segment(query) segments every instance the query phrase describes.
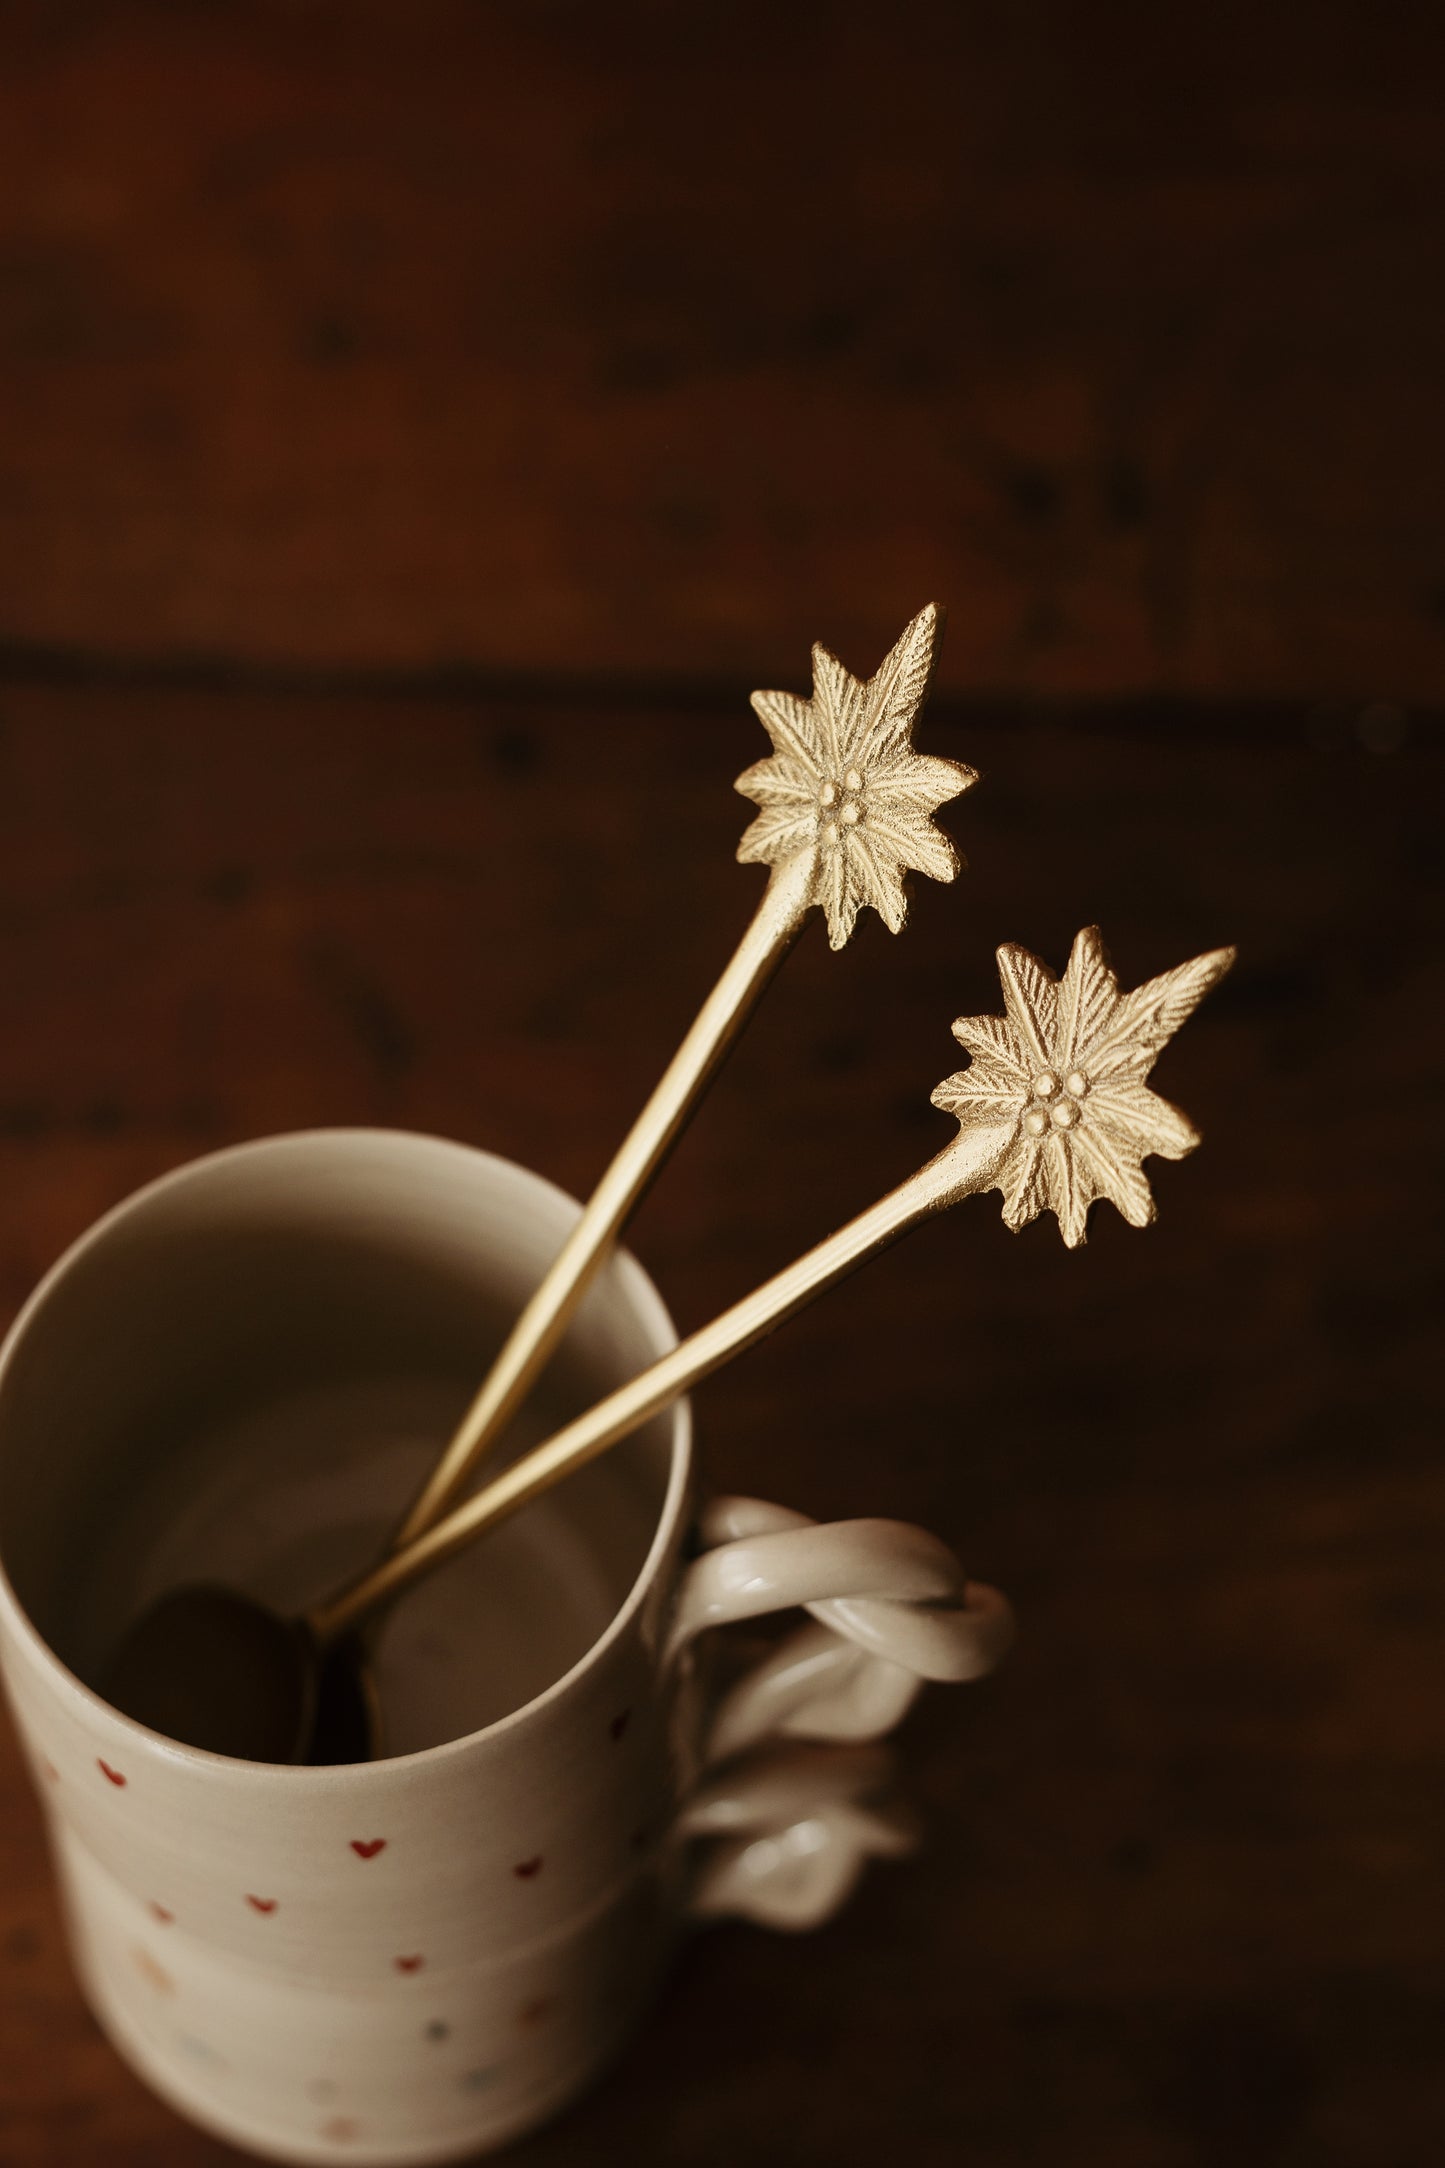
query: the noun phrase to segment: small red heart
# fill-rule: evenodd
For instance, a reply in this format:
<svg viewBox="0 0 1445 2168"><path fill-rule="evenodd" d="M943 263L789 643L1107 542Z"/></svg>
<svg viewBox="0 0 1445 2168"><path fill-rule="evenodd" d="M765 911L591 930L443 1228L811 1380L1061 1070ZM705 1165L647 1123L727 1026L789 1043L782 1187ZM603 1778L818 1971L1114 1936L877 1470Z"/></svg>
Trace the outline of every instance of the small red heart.
<svg viewBox="0 0 1445 2168"><path fill-rule="evenodd" d="M631 1708L626 1708L612 1719L609 1728L610 1736L614 1743L621 1741L627 1729L631 1715Z"/></svg>
<svg viewBox="0 0 1445 2168"><path fill-rule="evenodd" d="M413 1974L421 1968L424 1962L423 1955L418 1955L398 1957L394 1960L395 1968L400 1972L406 1974Z"/></svg>
<svg viewBox="0 0 1445 2168"><path fill-rule="evenodd" d="M265 1899L248 1893L245 1902L259 1914L268 1915L274 1912L277 1908L277 1899Z"/></svg>
<svg viewBox="0 0 1445 2168"><path fill-rule="evenodd" d="M47 1758L42 1760L43 1773L52 1784L60 1782L59 1772L52 1762Z"/></svg>
<svg viewBox="0 0 1445 2168"><path fill-rule="evenodd" d="M350 1840L351 1848L362 1860L369 1860L385 1849L387 1840L383 1839L373 1840Z"/></svg>
<svg viewBox="0 0 1445 2168"><path fill-rule="evenodd" d="M113 1786L124 1788L128 1781L126 1776L113 1768L102 1758L98 1758L98 1767Z"/></svg>
<svg viewBox="0 0 1445 2168"><path fill-rule="evenodd" d="M174 1913L156 1901L151 1901L149 1908L153 1917L161 1924L171 1924L174 1920Z"/></svg>
<svg viewBox="0 0 1445 2168"><path fill-rule="evenodd" d="M530 1879L536 1876L543 1864L543 1857L539 1855L533 1858L515 1865L513 1872L519 1879Z"/></svg>

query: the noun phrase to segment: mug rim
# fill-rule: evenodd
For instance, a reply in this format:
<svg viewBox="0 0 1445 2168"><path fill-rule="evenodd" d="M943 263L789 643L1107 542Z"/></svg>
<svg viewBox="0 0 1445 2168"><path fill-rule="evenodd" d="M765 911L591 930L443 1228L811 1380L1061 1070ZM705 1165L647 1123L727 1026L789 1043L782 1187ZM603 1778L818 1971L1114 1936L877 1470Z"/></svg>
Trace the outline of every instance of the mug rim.
<svg viewBox="0 0 1445 2168"><path fill-rule="evenodd" d="M571 1666L531 1699L475 1731L403 1754L337 1765L261 1762L190 1746L125 1714L68 1667L41 1633L11 1583L0 1547L0 1641L11 1632L64 1694L76 1696L98 1717L182 1763L225 1771L234 1780L284 1778L327 1789L457 1757L536 1720L571 1690L632 1626L668 1555L690 1495L694 1454L690 1399L684 1396L672 1404L667 1479L647 1550L628 1591L603 1628ZM0 1394L27 1331L54 1292L80 1262L128 1220L169 1193L236 1161L300 1151L307 1147L374 1145L487 1164L547 1195L575 1217L583 1206L551 1179L496 1152L429 1132L362 1124L313 1127L244 1140L198 1155L146 1182L106 1210L64 1249L33 1288L0 1342ZM678 1344L678 1331L654 1281L631 1250L618 1243L603 1269L615 1264L625 1281L628 1303L663 1355Z"/></svg>

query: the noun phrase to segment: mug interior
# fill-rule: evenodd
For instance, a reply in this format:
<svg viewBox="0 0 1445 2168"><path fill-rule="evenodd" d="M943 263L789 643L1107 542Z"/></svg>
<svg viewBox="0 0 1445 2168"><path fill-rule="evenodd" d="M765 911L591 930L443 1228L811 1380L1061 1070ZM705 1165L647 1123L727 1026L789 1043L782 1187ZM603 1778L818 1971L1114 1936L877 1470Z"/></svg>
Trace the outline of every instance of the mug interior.
<svg viewBox="0 0 1445 2168"><path fill-rule="evenodd" d="M222 1581L292 1614L375 1557L478 1386L512 1319L558 1249L579 1208L542 1180L483 1152L402 1133L340 1130L267 1140L193 1163L124 1204L64 1258L21 1315L0 1366L0 1563L29 1619L63 1663L96 1691L123 1630L159 1594L190 1581ZM530 1701L578 1663L628 1598L651 1549L686 1426L672 1409L453 1560L400 1600L381 1637L376 1666L388 1752L412 1752L474 1731ZM622 1256L601 1274L490 1469L490 1473L662 1353L674 1337L660 1301L636 1263Z"/></svg>

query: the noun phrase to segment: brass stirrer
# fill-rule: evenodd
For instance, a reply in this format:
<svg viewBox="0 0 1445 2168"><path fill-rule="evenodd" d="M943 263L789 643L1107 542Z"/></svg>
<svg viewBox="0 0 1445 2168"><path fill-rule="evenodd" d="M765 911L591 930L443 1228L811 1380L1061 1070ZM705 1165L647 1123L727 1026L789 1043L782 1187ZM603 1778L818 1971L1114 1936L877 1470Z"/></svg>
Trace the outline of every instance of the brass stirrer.
<svg viewBox="0 0 1445 2168"><path fill-rule="evenodd" d="M959 1118L959 1133L935 1158L861 1215L518 1461L433 1528L306 1615L310 1632L324 1649L364 1615L621 1439L914 1226L976 1192L1001 1188L1005 1223L1016 1230L1047 1208L1055 1211L1067 1246L1083 1244L1090 1204L1105 1197L1136 1227L1152 1222L1156 1208L1140 1161L1150 1153L1178 1159L1198 1144L1198 1134L1180 1111L1148 1089L1144 1080L1164 1044L1230 967L1233 949L1211 951L1122 996L1096 927L1078 934L1061 983L1029 952L1009 944L997 951L1007 1016L958 1019L952 1030L972 1056L969 1066L937 1086L932 1102Z"/></svg>
<svg viewBox="0 0 1445 2168"><path fill-rule="evenodd" d="M906 872L914 869L950 882L960 868L959 853L931 816L976 781L975 771L957 762L915 752L911 735L931 684L942 615L931 603L913 619L872 677L862 683L820 644L813 649L814 692L808 700L783 692L755 692L752 703L773 740L773 753L740 776L735 787L760 807L737 852L740 860L769 866L768 887L741 942L547 1273L523 1309L478 1393L391 1540L396 1554L437 1523L526 1396L646 1187L816 904L824 910L833 949L846 945L861 907L871 905L895 934L907 920ZM179 1738L214 1750L250 1754L241 1734L258 1728L274 1737L283 1719L271 1705L253 1708L251 1691L272 1649L289 1645L293 1626L241 1592L198 1584L173 1591L145 1612L124 1637L105 1685L115 1704ZM325 1726L340 1737L324 1749L331 1759L363 1751L370 1704L359 1643L336 1648L326 1672ZM307 1693L286 1715L295 1735L280 1760L304 1756L317 1712L314 1667L307 1666Z"/></svg>
<svg viewBox="0 0 1445 2168"><path fill-rule="evenodd" d="M310 1611L302 1621L248 1651L256 1671L249 1705L281 1712L305 1703L324 1655L372 1609L603 1451L915 1224L978 1191L1001 1189L1005 1223L1017 1230L1045 1209L1055 1211L1067 1246L1082 1244L1092 1202L1108 1197L1132 1225L1148 1225L1156 1211L1141 1162L1149 1153L1180 1159L1200 1141L1188 1119L1147 1087L1146 1079L1163 1046L1234 961L1231 948L1212 951L1122 994L1096 928L1079 933L1061 981L1021 947L998 950L1006 1016L960 1018L952 1028L972 1059L936 1088L932 1102L957 1117L960 1132L938 1155L884 1199L519 1461L425 1534ZM293 1737L279 1722L270 1736L247 1743L254 1759L284 1759Z"/></svg>
<svg viewBox="0 0 1445 2168"><path fill-rule="evenodd" d="M862 684L819 644L813 649L814 691L810 701L782 692L755 692L752 703L773 740L775 752L739 777L734 787L761 807L738 850L739 860L769 865L770 881L750 927L555 1260L523 1309L476 1397L399 1527L393 1546L399 1550L439 1519L519 1407L708 1082L739 1035L757 998L793 944L814 905L823 906L833 949L846 945L861 905L871 904L896 934L907 920L906 869L951 882L960 867L959 853L930 816L977 780L976 772L960 763L915 752L911 734L929 690L942 628L941 612L930 603L912 620L870 681Z"/></svg>

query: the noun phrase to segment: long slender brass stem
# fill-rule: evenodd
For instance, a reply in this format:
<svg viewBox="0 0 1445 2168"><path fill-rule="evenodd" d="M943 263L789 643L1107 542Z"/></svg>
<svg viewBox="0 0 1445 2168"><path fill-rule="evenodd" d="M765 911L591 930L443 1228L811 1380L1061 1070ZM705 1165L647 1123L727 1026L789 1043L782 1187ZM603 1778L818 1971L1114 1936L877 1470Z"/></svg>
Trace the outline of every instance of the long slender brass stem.
<svg viewBox="0 0 1445 2168"><path fill-rule="evenodd" d="M645 1189L677 1137L695 1103L744 1026L752 1008L801 930L810 909L814 854L811 848L800 852L775 871L749 928L552 1264L523 1309L490 1372L393 1539L393 1550L402 1550L438 1520L521 1404Z"/></svg>
<svg viewBox="0 0 1445 2168"><path fill-rule="evenodd" d="M363 1614L615 1443L914 1225L989 1184L1013 1135L1012 1123L1002 1128L965 1128L942 1153L880 1201L531 1452L415 1540L307 1614L307 1623L322 1648L358 1621Z"/></svg>

